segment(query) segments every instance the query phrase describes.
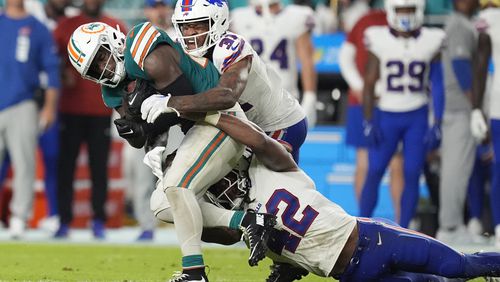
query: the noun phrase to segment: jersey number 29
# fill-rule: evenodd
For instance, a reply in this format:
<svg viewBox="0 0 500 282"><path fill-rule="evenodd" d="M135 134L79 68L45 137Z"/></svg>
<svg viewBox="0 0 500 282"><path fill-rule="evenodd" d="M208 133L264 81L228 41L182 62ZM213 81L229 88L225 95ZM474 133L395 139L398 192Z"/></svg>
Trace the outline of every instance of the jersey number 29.
<svg viewBox="0 0 500 282"><path fill-rule="evenodd" d="M411 92L422 92L424 89L424 75L426 68L425 62L419 61L413 61L408 64L406 64L401 61L396 60L392 60L387 62L385 67L388 69L387 82L387 90L393 92L404 92L406 87ZM408 83L406 84L403 79L405 76L407 73L410 79Z"/></svg>

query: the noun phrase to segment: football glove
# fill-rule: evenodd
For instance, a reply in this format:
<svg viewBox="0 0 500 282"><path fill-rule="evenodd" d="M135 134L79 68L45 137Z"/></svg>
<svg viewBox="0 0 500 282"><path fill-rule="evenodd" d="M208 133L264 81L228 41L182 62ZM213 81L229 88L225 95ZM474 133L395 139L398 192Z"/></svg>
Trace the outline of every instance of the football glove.
<svg viewBox="0 0 500 282"><path fill-rule="evenodd" d="M303 96L302 100L301 105L304 110L306 114L308 126L309 129L312 129L316 125L317 119L316 105L317 99L316 93L315 93L311 91L306 91Z"/></svg>
<svg viewBox="0 0 500 282"><path fill-rule="evenodd" d="M488 127L484 117L481 110L479 109L475 109L471 111L470 129L473 137L479 142L483 141L486 137L487 131L488 131Z"/></svg>
<svg viewBox="0 0 500 282"><path fill-rule="evenodd" d="M439 124L435 124L430 128L428 129L424 138L424 143L427 151L429 152L438 149L441 143L442 134L441 131L441 127Z"/></svg>
<svg viewBox="0 0 500 282"><path fill-rule="evenodd" d="M143 163L150 167L154 175L158 177L161 181L163 178L162 157L164 152L166 148L165 146L158 146L147 152L143 159Z"/></svg>
<svg viewBox="0 0 500 282"><path fill-rule="evenodd" d="M175 113L180 116L179 112L173 108L168 106L168 102L172 94L168 94L165 96L160 94L156 94L151 96L144 100L141 106L142 119L147 121L149 123L153 123L161 114L166 113Z"/></svg>
<svg viewBox="0 0 500 282"><path fill-rule="evenodd" d="M125 100L126 104L127 114L134 119L141 119L141 106L144 100L154 94L158 93L154 88L150 86L146 80L141 79L137 79L135 83L134 89L125 96Z"/></svg>
<svg viewBox="0 0 500 282"><path fill-rule="evenodd" d="M114 120L114 123L117 129L119 136L125 139L140 137L144 137L148 134L149 126L146 122L142 121L134 121L127 119L123 118L119 118Z"/></svg>
<svg viewBox="0 0 500 282"><path fill-rule="evenodd" d="M368 148L369 147L377 147L381 144L383 137L382 139L382 134L377 124L370 121L365 120L364 122L363 120L363 133L366 139Z"/></svg>

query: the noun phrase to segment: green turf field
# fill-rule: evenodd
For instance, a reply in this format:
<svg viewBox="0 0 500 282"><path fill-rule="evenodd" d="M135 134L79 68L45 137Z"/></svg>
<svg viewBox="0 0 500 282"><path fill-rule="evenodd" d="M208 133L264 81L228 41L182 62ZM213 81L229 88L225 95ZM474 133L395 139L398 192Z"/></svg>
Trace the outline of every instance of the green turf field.
<svg viewBox="0 0 500 282"><path fill-rule="evenodd" d="M151 245L137 245L130 246L116 245L43 243L1 242L0 247L0 282L7 281L118 281L167 281L173 272L180 269L180 253L177 248ZM210 266L209 279L213 282L236 281L234 282L264 281L269 273L270 260L268 259L260 263L258 267L250 268L246 262L248 250L241 248L208 248L204 250L205 262ZM319 281L335 281L331 279L320 278L310 274L300 281L308 282ZM482 279L475 279L476 282L485 281Z"/></svg>
<svg viewBox="0 0 500 282"><path fill-rule="evenodd" d="M167 281L175 270L180 270L180 253L177 248L148 245L140 245L126 246L120 245L37 243L16 243L2 242L0 246L0 281L125 281ZM248 250L241 248L206 248L204 252L205 263L210 266L209 278L211 282L228 281L264 281L269 273L270 260L266 259L257 266L250 268L246 262ZM324 279L311 275L299 281L334 281L329 279Z"/></svg>

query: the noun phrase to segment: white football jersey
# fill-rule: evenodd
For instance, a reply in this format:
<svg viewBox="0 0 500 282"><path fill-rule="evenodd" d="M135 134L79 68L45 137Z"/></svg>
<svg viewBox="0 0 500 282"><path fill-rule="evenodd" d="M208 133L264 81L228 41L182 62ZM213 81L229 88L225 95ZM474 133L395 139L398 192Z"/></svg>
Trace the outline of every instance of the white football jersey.
<svg viewBox="0 0 500 282"><path fill-rule="evenodd" d="M395 36L387 26L376 26L368 28L365 32L365 40L367 45L367 49L373 53L379 59L380 65L380 77L376 86L376 93L380 95L378 106L382 111L397 112L402 112L411 111L419 108L428 103L428 96L430 64L433 58L440 53L446 33L440 29L422 27L420 31L415 37L405 38Z"/></svg>
<svg viewBox="0 0 500 282"><path fill-rule="evenodd" d="M255 52L247 41L242 36L228 32L216 43L213 53L213 63L220 73L224 72L233 64L248 56L252 56L252 62L247 84L243 92L238 101L250 121L254 122L266 132L274 131L292 126L305 118L305 114L296 99L289 94L282 86L279 75L269 66L264 63Z"/></svg>
<svg viewBox="0 0 500 282"><path fill-rule="evenodd" d="M253 48L262 59L267 63L272 65L278 73L282 79L284 88L290 92L294 97L298 98L299 93L297 85L298 83L298 78L296 46L296 39L306 32L311 31L314 26L314 14L312 9L306 6L292 5L288 5L279 13L268 18L264 17L256 12L255 8L250 6L233 10L231 16L234 20L231 24L231 30L242 35L249 40Z"/></svg>
<svg viewBox="0 0 500 282"><path fill-rule="evenodd" d="M491 100L489 106L490 118L495 119L500 119L500 71L498 71L500 68L500 8L489 8L480 12L479 19L478 28L482 31L486 32L490 36L492 47L492 58L495 68L491 84L491 93L490 98Z"/></svg>
<svg viewBox="0 0 500 282"><path fill-rule="evenodd" d="M252 187L249 199L256 199L247 206L257 212L274 213L277 217L276 229L280 229L278 237L282 239L268 243L270 252L266 254L276 261L285 262L297 265L317 275L325 277L329 275L356 224L356 218L346 213L341 207L330 201L318 192L313 181L301 170L293 172L276 172L266 168L255 156L248 171Z"/></svg>

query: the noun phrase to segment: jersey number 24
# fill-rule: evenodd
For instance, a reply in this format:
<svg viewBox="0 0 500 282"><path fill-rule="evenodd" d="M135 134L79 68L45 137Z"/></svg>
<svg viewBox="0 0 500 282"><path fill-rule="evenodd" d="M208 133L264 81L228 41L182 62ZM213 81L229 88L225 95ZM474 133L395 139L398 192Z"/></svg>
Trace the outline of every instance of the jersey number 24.
<svg viewBox="0 0 500 282"><path fill-rule="evenodd" d="M288 69L289 64L288 60L287 47L287 43L288 43L287 39L282 39L277 45L271 53L270 58L268 58L272 61L277 61L279 65L280 69ZM256 52L259 56L263 53L265 47L264 44L263 40L256 38L250 40L251 45Z"/></svg>

